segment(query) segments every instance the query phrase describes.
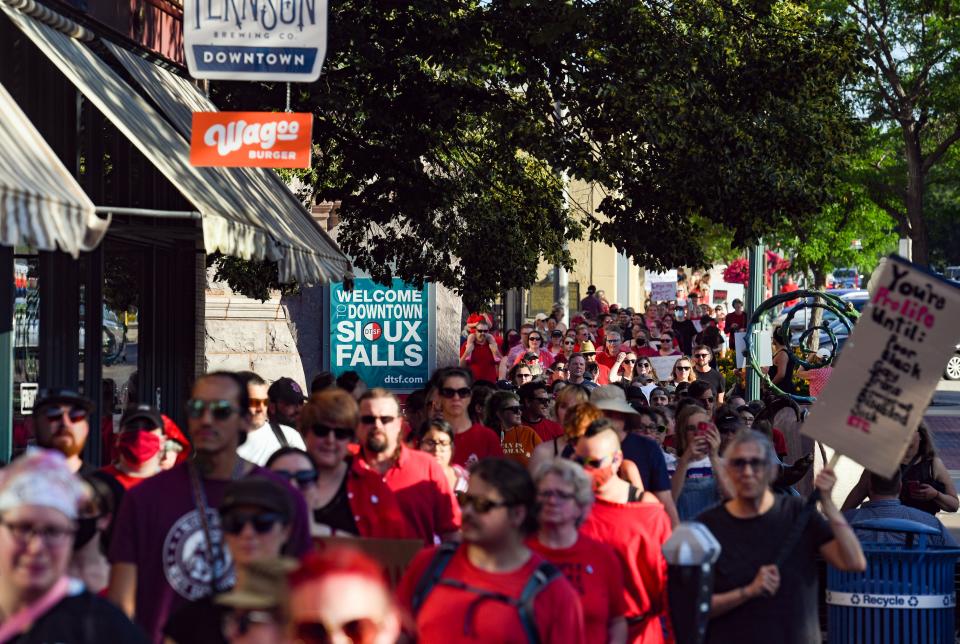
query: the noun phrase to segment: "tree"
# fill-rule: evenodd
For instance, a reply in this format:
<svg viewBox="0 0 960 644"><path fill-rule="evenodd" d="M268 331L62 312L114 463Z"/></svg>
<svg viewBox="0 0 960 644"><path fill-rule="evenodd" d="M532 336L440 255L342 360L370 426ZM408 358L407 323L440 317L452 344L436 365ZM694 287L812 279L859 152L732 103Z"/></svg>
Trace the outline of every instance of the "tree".
<svg viewBox="0 0 960 644"><path fill-rule="evenodd" d="M859 32L865 70L855 89L858 110L869 123L877 126L879 137L896 143L890 155L878 160L874 174L865 182L871 198L897 222L902 233L911 239L913 260L924 265L929 262L929 233L924 212L925 187L931 172L960 138L960 17L952 0L847 0L826 5L842 23L855 25Z"/></svg>

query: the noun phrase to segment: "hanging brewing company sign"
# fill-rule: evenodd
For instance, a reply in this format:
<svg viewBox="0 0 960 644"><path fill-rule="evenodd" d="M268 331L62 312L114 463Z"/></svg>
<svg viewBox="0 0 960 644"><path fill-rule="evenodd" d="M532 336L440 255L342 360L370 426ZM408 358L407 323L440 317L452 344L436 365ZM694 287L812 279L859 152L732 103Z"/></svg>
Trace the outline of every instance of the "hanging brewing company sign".
<svg viewBox="0 0 960 644"><path fill-rule="evenodd" d="M327 0L183 0L184 45L190 75L200 79L312 82L318 79L326 50Z"/></svg>
<svg viewBox="0 0 960 644"><path fill-rule="evenodd" d="M369 387L382 387L394 390L408 391L422 388L428 381L431 370L430 342L432 325L428 288L418 289L396 278L390 286L383 286L368 278L357 278L353 290L345 290L342 283L332 283L330 289L329 320L329 353L330 371L335 377L347 371L355 371Z"/></svg>
<svg viewBox="0 0 960 644"><path fill-rule="evenodd" d="M312 133L312 113L264 112L194 112L193 117L191 139L190 162L195 166L259 167L276 168L310 168Z"/></svg>

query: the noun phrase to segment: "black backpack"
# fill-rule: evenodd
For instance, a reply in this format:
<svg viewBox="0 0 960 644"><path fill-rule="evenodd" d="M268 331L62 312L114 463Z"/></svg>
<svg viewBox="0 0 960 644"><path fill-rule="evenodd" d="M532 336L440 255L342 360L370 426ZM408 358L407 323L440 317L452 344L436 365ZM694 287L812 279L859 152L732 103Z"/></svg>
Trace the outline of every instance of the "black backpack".
<svg viewBox="0 0 960 644"><path fill-rule="evenodd" d="M471 586L457 580L441 577L457 550L460 544L447 542L439 546L430 563L415 588L412 601L412 611L415 617L434 587L439 584L468 591L477 595L468 607L464 627L464 635L470 635L476 609L483 601L491 600L509 604L517 609L522 626L530 644L540 644L540 639L534 616L534 602L536 597L551 582L562 574L555 566L545 561L541 563L527 581L518 600L501 593Z"/></svg>

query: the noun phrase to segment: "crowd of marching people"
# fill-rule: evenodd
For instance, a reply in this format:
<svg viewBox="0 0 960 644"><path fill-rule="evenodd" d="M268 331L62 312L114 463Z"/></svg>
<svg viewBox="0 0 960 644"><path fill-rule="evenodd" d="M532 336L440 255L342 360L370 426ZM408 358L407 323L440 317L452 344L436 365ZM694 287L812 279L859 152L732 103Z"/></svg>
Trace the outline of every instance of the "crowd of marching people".
<svg viewBox="0 0 960 644"><path fill-rule="evenodd" d="M771 411L776 402L744 399L734 377L718 368L732 332L747 326L739 301L729 313L686 294L686 304L652 304L642 313L608 304L592 289L568 326L560 308L514 330L499 332L486 313L469 316L458 366L437 370L427 386L400 399L388 390L368 387L354 375L316 377L307 393L289 377L268 383L254 373L212 372L194 382L184 431L150 405L131 405L119 422L109 465L95 470L82 460L92 402L73 391L41 390L33 410L37 446L0 471L0 642L520 642L671 642L675 636L667 599L668 569L661 548L680 521L700 520L721 543L707 634L708 642L819 642L817 558L843 571L864 570L864 553L848 516L907 516L937 526L936 512L958 510L957 493L923 426L898 475L891 480L867 473L840 509L829 499L836 475L826 466L813 478L822 506L809 521L798 522L805 504L793 487L811 468L808 457L787 464L788 449ZM413 547L400 575L387 575L377 556L361 546L379 540ZM657 373L651 358L671 358L669 373ZM943 544L954 544L941 525Z"/></svg>

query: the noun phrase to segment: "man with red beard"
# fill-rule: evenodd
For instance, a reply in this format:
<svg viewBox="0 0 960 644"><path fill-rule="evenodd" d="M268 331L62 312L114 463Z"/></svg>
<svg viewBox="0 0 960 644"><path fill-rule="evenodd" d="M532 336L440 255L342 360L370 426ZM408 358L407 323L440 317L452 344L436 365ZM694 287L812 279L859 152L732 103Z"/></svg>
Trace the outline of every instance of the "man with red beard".
<svg viewBox="0 0 960 644"><path fill-rule="evenodd" d="M69 389L50 388L40 390L34 405L33 412L34 426L37 446L62 452L67 460L67 465L72 473L87 474L92 472L96 469L82 461L82 452L89 434L89 423L88 418L93 409L92 401Z"/></svg>
<svg viewBox="0 0 960 644"><path fill-rule="evenodd" d="M599 419L589 425L584 435L577 442L573 459L581 464L592 479L596 502L581 529L581 533L613 548L623 566L624 580L624 595L628 608L626 615L629 632L628 641L658 644L664 641L661 617L666 617L668 604L666 592L667 566L660 547L671 535L671 524L664 507L654 495L631 485L615 475L624 459L613 423L606 419Z"/></svg>

